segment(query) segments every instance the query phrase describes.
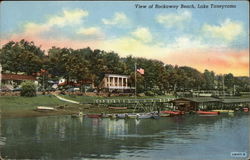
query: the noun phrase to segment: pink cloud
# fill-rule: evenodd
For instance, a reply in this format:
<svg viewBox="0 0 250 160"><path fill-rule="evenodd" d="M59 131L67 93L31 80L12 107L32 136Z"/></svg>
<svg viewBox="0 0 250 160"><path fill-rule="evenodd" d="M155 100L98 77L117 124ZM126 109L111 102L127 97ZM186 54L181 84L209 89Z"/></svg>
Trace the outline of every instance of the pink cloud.
<svg viewBox="0 0 250 160"><path fill-rule="evenodd" d="M83 41L78 40L66 39L67 38L57 39L44 39L36 36L25 34L21 34L19 35L14 35L7 39L4 39L0 41L1 45L3 45L7 43L12 40L13 41L19 41L22 39L24 39L28 41L33 41L37 46L41 46L42 49L47 51L49 49L53 46L59 47L62 48L66 47L67 48L79 49L80 48L90 47L93 49L97 49L99 45L100 41L89 40L87 41L81 40Z"/></svg>
<svg viewBox="0 0 250 160"><path fill-rule="evenodd" d="M190 66L195 68L201 71L202 72L206 69L215 71L218 74L232 73L237 76L248 76L249 74L249 51L247 50L239 50L241 51L234 50L220 51L206 50L202 50L190 49L192 50L188 50L171 53L166 56L163 60L166 63L182 66Z"/></svg>

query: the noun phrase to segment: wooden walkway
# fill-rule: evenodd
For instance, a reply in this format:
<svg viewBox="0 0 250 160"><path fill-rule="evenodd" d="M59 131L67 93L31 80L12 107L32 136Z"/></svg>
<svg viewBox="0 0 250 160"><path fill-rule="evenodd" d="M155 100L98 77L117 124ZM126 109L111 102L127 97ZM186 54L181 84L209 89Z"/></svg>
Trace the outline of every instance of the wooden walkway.
<svg viewBox="0 0 250 160"><path fill-rule="evenodd" d="M174 98L155 98L153 99L99 99L95 100L95 102L93 103L98 104L130 104L145 103L151 103L155 102L164 103L168 103L170 101L176 99Z"/></svg>
<svg viewBox="0 0 250 160"><path fill-rule="evenodd" d="M126 107L129 109L134 109L134 110L138 109L143 111L148 112L159 110L164 107L167 107L165 106L171 107L171 104L168 103L172 100L174 100L174 98L155 98L153 99L97 99L93 104L97 105L100 107Z"/></svg>

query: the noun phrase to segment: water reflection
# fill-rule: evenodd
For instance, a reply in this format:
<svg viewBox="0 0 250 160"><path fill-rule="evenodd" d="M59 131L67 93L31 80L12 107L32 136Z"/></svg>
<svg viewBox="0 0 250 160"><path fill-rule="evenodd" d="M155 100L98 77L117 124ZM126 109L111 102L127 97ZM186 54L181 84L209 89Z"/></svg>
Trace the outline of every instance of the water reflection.
<svg viewBox="0 0 250 160"><path fill-rule="evenodd" d="M165 159L166 156L172 159L177 159L181 157L185 157L185 159L197 159L197 153L209 159L211 154L217 156L222 159L230 158L228 153L235 151L239 151L248 149L249 115L234 115L234 117L228 115L224 115L211 117L204 117L193 115L188 116L162 118L158 120L146 119L137 120L133 119L126 120L122 119L117 120L103 119L91 119L87 118L77 119L73 119L69 116L60 116L31 118L1 119L0 128L0 145L3 157L25 159L25 158L44 159L54 159L93 158L110 158L127 159L131 158L142 159Z"/></svg>

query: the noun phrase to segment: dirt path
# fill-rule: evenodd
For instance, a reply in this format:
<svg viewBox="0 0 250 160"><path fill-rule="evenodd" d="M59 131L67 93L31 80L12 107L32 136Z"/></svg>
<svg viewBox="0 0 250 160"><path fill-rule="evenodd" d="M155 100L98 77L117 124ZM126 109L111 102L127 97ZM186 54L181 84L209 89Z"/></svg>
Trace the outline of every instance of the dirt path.
<svg viewBox="0 0 250 160"><path fill-rule="evenodd" d="M55 93L53 95L57 97L59 99L63 101L76 104L80 104L80 102L72 100L67 99L60 96Z"/></svg>

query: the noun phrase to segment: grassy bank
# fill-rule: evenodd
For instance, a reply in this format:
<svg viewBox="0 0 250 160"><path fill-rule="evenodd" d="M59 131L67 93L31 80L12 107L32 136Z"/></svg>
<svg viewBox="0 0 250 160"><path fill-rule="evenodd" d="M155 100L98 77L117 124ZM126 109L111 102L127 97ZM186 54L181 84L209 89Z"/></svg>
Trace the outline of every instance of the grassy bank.
<svg viewBox="0 0 250 160"><path fill-rule="evenodd" d="M63 115L68 114L77 113L80 111L87 114L88 113L117 113L130 112L134 111L130 109L124 110L111 110L107 108L104 108L92 105L84 104L79 105L66 102L60 100L54 96L52 95L38 95L40 96L32 97L9 96L1 96L0 99L0 108L1 116L4 117L23 117L38 116L59 115ZM92 102L93 102L97 99L107 99L107 97L93 96L85 96L59 95L61 96L68 99L77 101L85 103ZM34 109L38 106L45 106L54 107L63 106L63 108L56 111L50 112L42 112L34 111ZM135 97L108 97L108 99L132 99ZM141 98L161 98L159 97L138 97L138 99Z"/></svg>
<svg viewBox="0 0 250 160"><path fill-rule="evenodd" d="M2 111L26 110L30 110L36 108L36 106L50 106L52 107L65 104L66 102L61 101L54 96L48 95L43 96L41 95L42 96L30 97L11 96L1 96L0 99L0 107Z"/></svg>

